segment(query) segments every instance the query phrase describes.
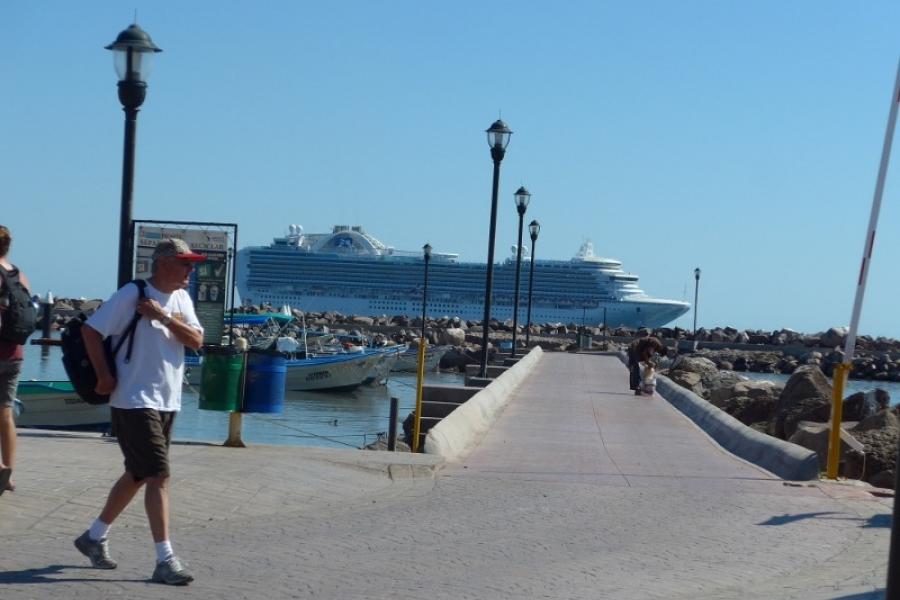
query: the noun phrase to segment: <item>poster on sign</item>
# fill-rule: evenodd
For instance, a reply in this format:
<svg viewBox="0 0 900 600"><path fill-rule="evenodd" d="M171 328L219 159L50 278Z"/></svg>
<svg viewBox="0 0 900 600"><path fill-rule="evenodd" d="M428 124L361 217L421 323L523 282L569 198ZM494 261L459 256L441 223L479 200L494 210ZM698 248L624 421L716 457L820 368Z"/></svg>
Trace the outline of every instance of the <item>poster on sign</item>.
<svg viewBox="0 0 900 600"><path fill-rule="evenodd" d="M135 277L147 279L151 276L152 254L159 241L168 238L179 238L185 241L193 251L206 255L206 260L198 264L191 275L190 283L187 289L194 303L197 316L204 329L204 344L219 344L222 338L228 283L228 262L229 236L227 231L174 226L150 226L141 224L137 228L137 249L135 261Z"/></svg>

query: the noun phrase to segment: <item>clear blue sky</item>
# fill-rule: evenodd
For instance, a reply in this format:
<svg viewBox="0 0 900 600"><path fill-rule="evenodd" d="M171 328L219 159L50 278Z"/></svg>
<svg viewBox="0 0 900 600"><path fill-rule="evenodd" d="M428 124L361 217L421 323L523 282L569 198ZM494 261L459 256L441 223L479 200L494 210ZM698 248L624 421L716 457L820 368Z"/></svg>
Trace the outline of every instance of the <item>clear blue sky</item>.
<svg viewBox="0 0 900 600"><path fill-rule="evenodd" d="M516 237L515 189L523 184L534 194L526 219L543 223L538 257L570 258L584 239L592 239L598 254L620 259L651 296L693 300L693 268L702 267L700 325L814 331L848 323L900 48L900 2L521 2L274 2L16 1L0 3L0 220L14 231L13 259L28 272L37 291L73 296L105 297L115 285L123 128L111 53L103 49L134 17L160 47L138 123L134 218L238 222L242 245L267 243L294 222L315 233L337 224L360 224L381 240L400 249L418 249L425 243L475 262L486 258L492 164L483 132L499 114L515 132L502 167L497 258L505 258ZM900 147L894 150L860 332L899 337L897 260L900 252ZM689 328L690 313L676 323Z"/></svg>

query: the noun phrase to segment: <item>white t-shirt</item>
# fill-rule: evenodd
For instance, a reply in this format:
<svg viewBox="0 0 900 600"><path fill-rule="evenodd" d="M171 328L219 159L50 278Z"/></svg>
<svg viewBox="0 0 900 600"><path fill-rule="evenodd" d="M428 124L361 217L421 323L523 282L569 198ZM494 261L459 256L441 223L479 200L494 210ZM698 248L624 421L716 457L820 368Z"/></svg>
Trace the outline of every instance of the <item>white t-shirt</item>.
<svg viewBox="0 0 900 600"><path fill-rule="evenodd" d="M143 316L139 321L134 334L132 354L129 362L125 363L128 341L123 344L116 356L117 384L110 398L110 406L125 409L150 408L162 411L180 411L184 363L184 347L167 327L156 321ZM87 320L87 324L105 337L112 335L112 343L114 347L134 316L139 295L137 286L129 284L119 289ZM169 294L165 294L154 288L148 280L145 290L146 296L157 301L171 318L181 320L199 331L203 330L198 320L190 297L185 290L177 290Z"/></svg>

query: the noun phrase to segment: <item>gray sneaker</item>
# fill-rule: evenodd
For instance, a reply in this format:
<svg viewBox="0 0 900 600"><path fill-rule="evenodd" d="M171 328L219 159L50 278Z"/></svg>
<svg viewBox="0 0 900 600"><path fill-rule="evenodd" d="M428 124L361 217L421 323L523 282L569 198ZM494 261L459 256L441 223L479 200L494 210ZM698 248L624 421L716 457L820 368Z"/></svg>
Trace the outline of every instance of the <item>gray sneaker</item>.
<svg viewBox="0 0 900 600"><path fill-rule="evenodd" d="M89 537L89 532L87 529L83 534L74 540L74 545L79 551L90 559L93 567L103 569L116 569L117 563L110 557L108 547L108 540L104 538L100 540L94 540Z"/></svg>
<svg viewBox="0 0 900 600"><path fill-rule="evenodd" d="M173 556L162 562L157 564L152 576L152 581L172 585L186 585L195 579L185 568L177 557Z"/></svg>

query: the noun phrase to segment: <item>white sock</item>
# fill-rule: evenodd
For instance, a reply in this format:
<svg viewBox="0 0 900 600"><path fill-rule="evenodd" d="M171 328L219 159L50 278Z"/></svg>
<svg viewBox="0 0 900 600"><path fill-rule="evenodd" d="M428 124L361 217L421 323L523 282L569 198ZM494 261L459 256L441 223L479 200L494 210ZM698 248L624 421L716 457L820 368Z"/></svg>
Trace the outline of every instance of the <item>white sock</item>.
<svg viewBox="0 0 900 600"><path fill-rule="evenodd" d="M164 541L155 543L157 558L157 562L161 563L175 555L170 541L166 540Z"/></svg>
<svg viewBox="0 0 900 600"><path fill-rule="evenodd" d="M98 518L92 523L88 534L90 539L97 541L106 538L110 528L110 524L105 523Z"/></svg>

